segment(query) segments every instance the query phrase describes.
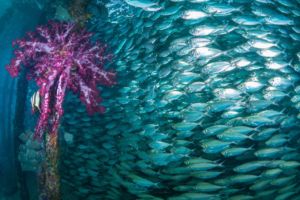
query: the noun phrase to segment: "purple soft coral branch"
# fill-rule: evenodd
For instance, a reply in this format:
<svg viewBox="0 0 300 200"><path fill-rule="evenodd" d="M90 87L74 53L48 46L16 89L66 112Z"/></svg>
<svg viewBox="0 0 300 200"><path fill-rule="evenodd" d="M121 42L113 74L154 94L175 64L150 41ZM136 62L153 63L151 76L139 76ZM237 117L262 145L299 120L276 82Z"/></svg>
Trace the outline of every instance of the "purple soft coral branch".
<svg viewBox="0 0 300 200"><path fill-rule="evenodd" d="M54 107L55 111L55 115L54 115L51 133L54 134L57 132L60 120L63 114L63 107L62 107L67 85L67 80L65 80L69 77L70 69L71 68L67 68L62 74L59 78L56 93L55 105Z"/></svg>

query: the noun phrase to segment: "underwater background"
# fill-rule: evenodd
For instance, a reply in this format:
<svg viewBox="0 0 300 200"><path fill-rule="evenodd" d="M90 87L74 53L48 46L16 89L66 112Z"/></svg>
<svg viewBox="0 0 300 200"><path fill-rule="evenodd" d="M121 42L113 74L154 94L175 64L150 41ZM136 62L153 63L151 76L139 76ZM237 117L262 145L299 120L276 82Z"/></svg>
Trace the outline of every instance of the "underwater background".
<svg viewBox="0 0 300 200"><path fill-rule="evenodd" d="M300 0L294 0L84 0L65 1L61 0L0 0L0 56L0 175L0 200L39 199L39 168L45 157L41 151L43 145L33 138L33 134L38 115L31 112L31 99L38 87L22 75L17 79L12 79L4 68L13 57L12 41L24 37L25 33L33 30L39 25L45 25L50 20L69 22L76 21L93 33L93 39L106 44L112 59L105 64L105 68L116 72L116 83L113 87L98 86L102 100L101 105L106 108L105 113L89 115L77 96L68 91L64 104L64 113L59 129L59 149L60 199L67 200L217 200L263 200L267 199L286 200L300 200L299 168L300 164L300 83Z"/></svg>

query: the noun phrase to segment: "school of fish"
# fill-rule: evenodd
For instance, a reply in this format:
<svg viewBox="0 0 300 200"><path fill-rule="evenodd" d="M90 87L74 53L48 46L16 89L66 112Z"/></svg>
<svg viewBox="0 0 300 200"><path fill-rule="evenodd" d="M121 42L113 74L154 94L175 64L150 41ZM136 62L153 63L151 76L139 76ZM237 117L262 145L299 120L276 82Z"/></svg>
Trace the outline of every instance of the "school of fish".
<svg viewBox="0 0 300 200"><path fill-rule="evenodd" d="M300 74L300 0L127 0L123 1L113 0L106 4L108 10L106 19L92 17L90 29L110 47L114 57L109 67L116 70L118 83L114 88L103 88L103 105L108 109L104 115L88 116L83 106L75 97L68 97L62 129L65 135L65 144L62 150L62 186L66 195L73 195L72 199L101 200L229 200L260 200L264 199L287 200L300 200L299 168L300 164Z"/></svg>

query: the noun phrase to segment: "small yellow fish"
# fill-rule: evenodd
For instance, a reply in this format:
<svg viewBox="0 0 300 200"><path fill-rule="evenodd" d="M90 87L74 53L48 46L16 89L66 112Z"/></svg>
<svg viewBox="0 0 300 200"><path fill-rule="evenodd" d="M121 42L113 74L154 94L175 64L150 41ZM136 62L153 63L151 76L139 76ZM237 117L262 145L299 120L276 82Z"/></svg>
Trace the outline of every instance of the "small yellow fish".
<svg viewBox="0 0 300 200"><path fill-rule="evenodd" d="M41 98L40 100L40 94L38 90L37 92L35 92L31 98L31 104L33 113L34 111L35 113L36 109L39 111L40 111L40 102Z"/></svg>

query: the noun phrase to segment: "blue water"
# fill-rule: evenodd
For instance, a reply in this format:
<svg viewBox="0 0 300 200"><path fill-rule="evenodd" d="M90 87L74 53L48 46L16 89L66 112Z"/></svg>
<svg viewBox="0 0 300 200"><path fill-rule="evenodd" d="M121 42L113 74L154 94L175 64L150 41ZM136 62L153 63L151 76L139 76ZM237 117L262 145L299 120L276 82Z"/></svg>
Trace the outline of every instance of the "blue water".
<svg viewBox="0 0 300 200"><path fill-rule="evenodd" d="M215 200L278 199L295 200L300 199L299 169L300 109L300 52L300 2L296 0L223 0L217 1L185 0L100 0L72 1L22 0L0 2L0 95L0 200L38 200L40 163L27 164L32 159L21 157L30 149L23 133L33 132L38 114L32 115L30 98L38 90L34 82L11 78L4 67L13 57L12 41L24 36L26 32L34 30L37 25L46 24L48 20L76 21L95 34L93 39L106 43L113 59L106 64L106 69L111 69L117 73L117 84L112 87L99 87L103 101L101 103L107 110L104 114L88 115L84 106L76 95L68 91L64 105L64 114L59 130L61 200L193 200L210 199ZM216 127L222 131L208 133Z"/></svg>

